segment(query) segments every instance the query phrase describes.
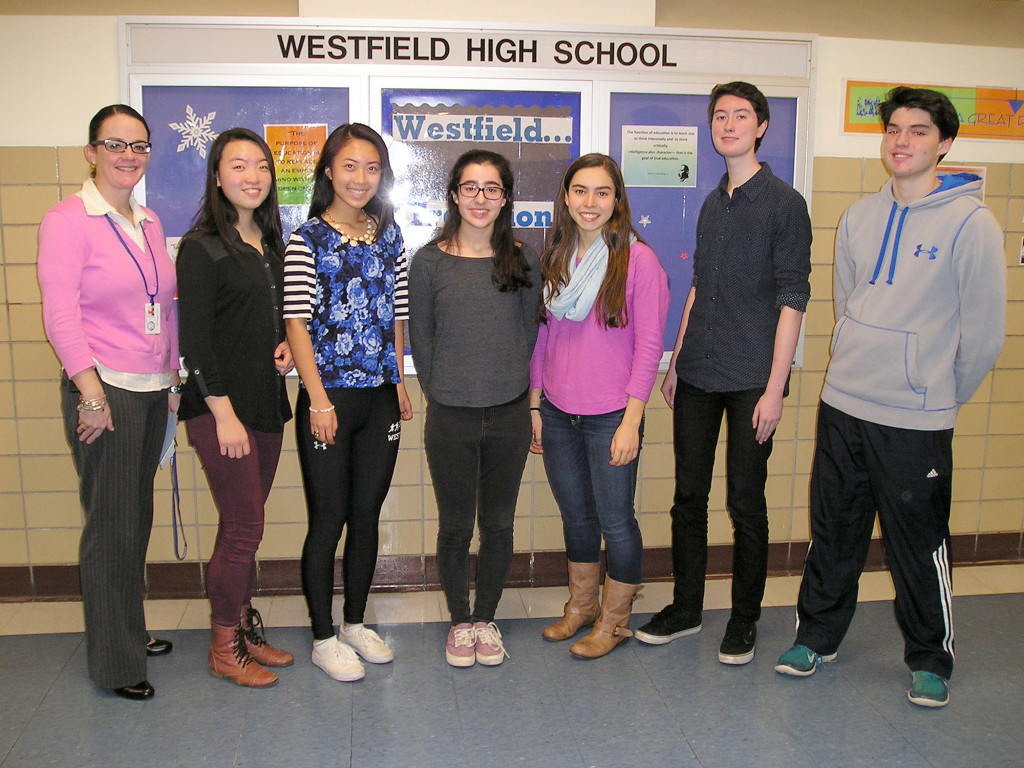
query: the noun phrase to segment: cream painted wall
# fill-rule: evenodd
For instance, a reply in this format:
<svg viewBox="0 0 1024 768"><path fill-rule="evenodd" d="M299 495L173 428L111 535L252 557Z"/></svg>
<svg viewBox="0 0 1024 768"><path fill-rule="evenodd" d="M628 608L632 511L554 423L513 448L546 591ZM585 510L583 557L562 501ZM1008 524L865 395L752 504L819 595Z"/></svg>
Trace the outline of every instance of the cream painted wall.
<svg viewBox="0 0 1024 768"><path fill-rule="evenodd" d="M117 17L58 17L6 16L0 34L0 106L0 146L65 146L83 143L86 123L98 107L121 99L117 52ZM843 78L887 80L942 84L1024 87L1024 60L1019 49L972 46L957 46L823 37L819 39L813 145L814 156L869 157L878 153L879 142L871 136L841 134ZM950 160L986 162L1024 162L1024 142L1001 142L960 139L955 145ZM338 4L325 0L304 0L300 4L301 12L319 16ZM612 24L612 0L601 0L587 23L601 19ZM628 13L618 10L618 24L637 24L639 18L631 7ZM415 0L392 0L390 8L410 13ZM535 9L541 0L526 0L515 8ZM644 0L638 16L644 16L653 2ZM578 18L563 22L569 27L578 22ZM516 21L510 16L499 21Z"/></svg>
<svg viewBox="0 0 1024 768"><path fill-rule="evenodd" d="M117 17L87 16L78 17L30 16L5 16L0 29L0 137L0 146L67 146L85 144L88 121L101 106L120 101L120 78L117 51Z"/></svg>
<svg viewBox="0 0 1024 768"><path fill-rule="evenodd" d="M379 19L451 20L455 21L480 20L542 25L583 25L655 26L656 0L588 0L583 14L581 4L568 2L561 3L550 0L518 0L514 2L482 4L477 0L436 0L432 3L421 0L388 0L360 5L343 0L299 0L299 15L305 17Z"/></svg>

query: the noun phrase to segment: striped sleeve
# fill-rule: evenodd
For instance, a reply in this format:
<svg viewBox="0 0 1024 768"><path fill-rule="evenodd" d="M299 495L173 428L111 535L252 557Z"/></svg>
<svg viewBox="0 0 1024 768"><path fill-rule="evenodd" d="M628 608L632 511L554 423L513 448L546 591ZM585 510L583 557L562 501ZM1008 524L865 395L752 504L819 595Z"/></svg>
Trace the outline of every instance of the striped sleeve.
<svg viewBox="0 0 1024 768"><path fill-rule="evenodd" d="M292 234L286 247L284 263L284 294L283 315L285 319L294 318L308 320L312 320L316 291L316 270L314 258L305 239L297 232Z"/></svg>
<svg viewBox="0 0 1024 768"><path fill-rule="evenodd" d="M408 262L404 244L399 240L400 249L396 259L395 278L394 310L396 321L408 320L409 316L408 293Z"/></svg>

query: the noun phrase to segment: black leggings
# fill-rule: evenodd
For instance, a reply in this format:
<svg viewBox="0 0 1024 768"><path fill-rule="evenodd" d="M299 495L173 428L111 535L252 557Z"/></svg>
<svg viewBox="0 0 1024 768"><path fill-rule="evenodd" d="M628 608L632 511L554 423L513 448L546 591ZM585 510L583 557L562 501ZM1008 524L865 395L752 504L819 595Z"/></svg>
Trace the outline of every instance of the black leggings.
<svg viewBox="0 0 1024 768"><path fill-rule="evenodd" d="M297 402L297 443L308 511L309 527L303 548L301 564L303 590L309 610L315 640L327 639L334 634L332 607L336 550L346 524L348 528L343 554L344 604L343 614L346 624L362 623L377 558L379 517L393 474L398 452L401 424L395 384L365 389L345 388L327 389L327 395L337 411L338 425L334 446L315 441L310 433L308 392L301 387Z"/></svg>

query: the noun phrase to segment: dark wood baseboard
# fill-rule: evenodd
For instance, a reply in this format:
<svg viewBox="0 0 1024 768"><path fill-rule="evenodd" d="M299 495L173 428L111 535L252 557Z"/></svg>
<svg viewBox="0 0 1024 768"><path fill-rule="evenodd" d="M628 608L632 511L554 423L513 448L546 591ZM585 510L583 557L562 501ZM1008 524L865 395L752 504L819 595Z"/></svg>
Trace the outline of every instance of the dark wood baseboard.
<svg viewBox="0 0 1024 768"><path fill-rule="evenodd" d="M0 566L0 601L44 601L77 600L81 597L78 565ZM953 566L1024 563L1024 536L1020 533L959 534L952 537ZM421 556L382 556L378 559L373 590L398 592L436 589L440 588L435 555ZM193 562L148 563L146 573L149 598L205 598L205 564ZM565 586L567 580L565 553L560 551L519 552L514 555L507 583L509 587ZM301 594L301 579L298 559L259 560L255 594L265 596ZM801 573L808 541L770 543L768 562L769 576L797 575ZM673 577L670 547L646 548L644 555L644 582L668 581ZM708 578L719 578L731 575L732 545L712 545L708 553ZM874 539L871 543L865 569L871 571L887 570L887 566L880 540ZM341 592L342 578L339 560L335 573L336 591ZM475 569L475 556L471 556L471 569Z"/></svg>

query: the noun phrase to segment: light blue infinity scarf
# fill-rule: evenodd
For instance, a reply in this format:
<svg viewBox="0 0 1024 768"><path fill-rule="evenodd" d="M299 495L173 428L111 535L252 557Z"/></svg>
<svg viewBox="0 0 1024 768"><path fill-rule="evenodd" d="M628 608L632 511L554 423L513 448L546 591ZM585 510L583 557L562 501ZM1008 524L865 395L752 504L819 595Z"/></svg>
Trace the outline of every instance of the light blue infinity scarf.
<svg viewBox="0 0 1024 768"><path fill-rule="evenodd" d="M555 297L545 296L545 304L548 310L557 320L583 321L589 314L594 304L606 274L608 263L608 247L603 236L599 236L584 254L583 259L578 262L575 257L570 258L569 268L570 280Z"/></svg>

